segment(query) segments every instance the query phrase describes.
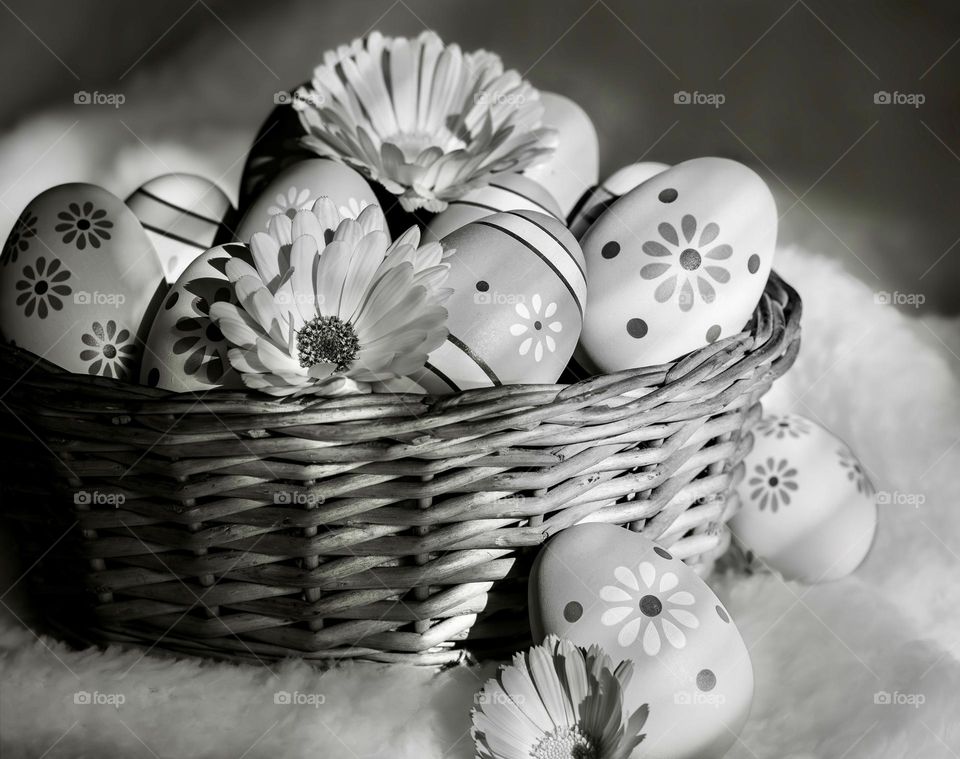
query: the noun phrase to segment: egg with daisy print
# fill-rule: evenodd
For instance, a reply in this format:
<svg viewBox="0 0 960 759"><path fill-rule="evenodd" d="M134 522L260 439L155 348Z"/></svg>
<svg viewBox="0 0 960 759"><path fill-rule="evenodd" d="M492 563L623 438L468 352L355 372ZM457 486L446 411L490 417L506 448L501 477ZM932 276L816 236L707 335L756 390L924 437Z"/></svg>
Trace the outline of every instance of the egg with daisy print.
<svg viewBox="0 0 960 759"><path fill-rule="evenodd" d="M586 301L586 281L584 277L582 253L575 239L557 218L532 211L513 211L489 215L457 230L441 240L450 269L448 285L454 292L447 303L449 335L443 345L432 353L423 371L414 378L431 393L442 394L471 388L515 384L556 382L576 345Z"/></svg>
<svg viewBox="0 0 960 759"><path fill-rule="evenodd" d="M813 583L838 579L852 573L868 555L877 527L877 496L868 474L848 445L817 423L796 413L766 414L753 430L754 446L744 461L744 476L738 487L741 507L729 523L734 538L762 564L788 578Z"/></svg>
<svg viewBox="0 0 960 759"><path fill-rule="evenodd" d="M236 232L236 240L248 243L253 234L266 231L271 218L276 215L285 215L291 218L300 210L309 210L319 198L328 196L343 218L356 218L364 208L377 203L376 196L367 181L353 169L329 159L315 158L300 161L278 173L246 210Z"/></svg>
<svg viewBox="0 0 960 759"><path fill-rule="evenodd" d="M5 246L0 261L0 325L4 338L70 371L135 382L139 367L143 334L167 287L153 246L132 211L110 192L92 184L72 183L50 188L33 199L22 213Z"/></svg>
<svg viewBox="0 0 960 759"><path fill-rule="evenodd" d="M547 542L534 563L529 580L530 625L536 642L551 634L581 646L599 645L613 660L631 660L635 674L623 694L626 709L649 703L643 756L653 759L719 759L727 752L749 715L753 693L753 671L749 653L727 609L695 571L666 549L640 534L615 525L591 523L566 528Z"/></svg>
<svg viewBox="0 0 960 759"><path fill-rule="evenodd" d="M772 265L777 233L777 212L771 192L761 178L748 167L728 159L708 157L686 161L653 176L612 204L590 227L581 241L587 266L591 305L585 317L580 347L584 364L606 372L670 362L692 351L744 330L762 294Z"/></svg>

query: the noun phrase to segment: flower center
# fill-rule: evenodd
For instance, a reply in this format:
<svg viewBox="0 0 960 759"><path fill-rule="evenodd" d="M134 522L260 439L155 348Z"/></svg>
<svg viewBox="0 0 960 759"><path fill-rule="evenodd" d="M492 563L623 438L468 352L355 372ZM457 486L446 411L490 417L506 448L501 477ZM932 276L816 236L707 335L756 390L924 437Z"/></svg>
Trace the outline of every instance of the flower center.
<svg viewBox="0 0 960 759"><path fill-rule="evenodd" d="M335 316L317 316L302 327L296 335L300 367L309 368L319 363L330 363L336 365L336 371L344 371L355 360L359 352L359 341L350 322L345 322Z"/></svg>
<svg viewBox="0 0 960 759"><path fill-rule="evenodd" d="M692 248L689 248L682 251L680 255L680 265L686 270L691 271L697 269L701 264L702 259L698 251Z"/></svg>
<svg viewBox="0 0 960 759"><path fill-rule="evenodd" d="M534 322L534 326L537 331L538 329L538 331L542 329L542 322L538 320Z"/></svg>
<svg viewBox="0 0 960 759"><path fill-rule="evenodd" d="M659 615L662 610L662 603L655 595L646 595L641 598L639 606L642 613L649 617L654 617Z"/></svg>
<svg viewBox="0 0 960 759"><path fill-rule="evenodd" d="M86 219L79 219L76 225L79 230L84 231L89 229L91 225L90 221Z"/></svg>
<svg viewBox="0 0 960 759"><path fill-rule="evenodd" d="M108 359L113 359L117 356L117 351L116 347L112 344L108 344L103 347L102 354Z"/></svg>
<svg viewBox="0 0 960 759"><path fill-rule="evenodd" d="M42 295L47 292L48 288L48 284L45 280L40 280L34 285L34 290L37 295Z"/></svg>
<svg viewBox="0 0 960 759"><path fill-rule="evenodd" d="M600 759L600 750L598 741L594 738L585 734L578 725L567 728L560 728L546 735L535 745L530 754L533 759Z"/></svg>
<svg viewBox="0 0 960 759"><path fill-rule="evenodd" d="M779 478L776 476L772 476L768 479L768 483L770 487L776 487L779 483Z"/></svg>

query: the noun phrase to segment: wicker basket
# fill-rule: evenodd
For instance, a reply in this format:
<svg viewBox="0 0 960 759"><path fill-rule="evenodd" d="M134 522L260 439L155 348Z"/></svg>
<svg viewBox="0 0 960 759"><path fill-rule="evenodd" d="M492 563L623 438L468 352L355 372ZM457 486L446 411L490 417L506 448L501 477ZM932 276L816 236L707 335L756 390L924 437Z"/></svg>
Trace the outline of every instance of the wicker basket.
<svg viewBox="0 0 960 759"><path fill-rule="evenodd" d="M738 507L732 493L753 438L748 431L760 414L759 398L792 363L799 348L800 300L795 292L774 274L747 330L692 353L675 364L626 371L569 385L495 387L443 397L377 395L281 403L262 395L227 390L179 394L65 372L20 349L0 348L6 454L3 458L4 513L22 527L20 542L40 606L55 624L88 640L126 642L208 656L272 659L291 655L324 660L348 657L444 664L472 652L516 650L529 637L525 577L538 545L555 532L584 520L619 523L650 536L704 573L729 543L724 523Z"/></svg>

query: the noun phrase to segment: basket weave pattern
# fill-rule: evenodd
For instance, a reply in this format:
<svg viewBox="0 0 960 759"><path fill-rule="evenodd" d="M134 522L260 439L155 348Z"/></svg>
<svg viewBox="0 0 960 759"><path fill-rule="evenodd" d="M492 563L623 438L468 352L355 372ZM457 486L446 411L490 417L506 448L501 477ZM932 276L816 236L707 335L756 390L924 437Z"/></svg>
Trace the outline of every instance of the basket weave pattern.
<svg viewBox="0 0 960 759"><path fill-rule="evenodd" d="M525 577L538 545L560 530L584 520L620 523L648 535L704 573L729 543L724 523L738 507L731 488L739 481L762 394L792 363L799 348L800 301L795 292L773 274L748 330L694 352L675 364L625 371L569 385L495 387L444 397L373 395L282 403L256 394L224 390L178 394L65 372L26 352L4 346L1 355L5 447L3 512L20 523L26 563L53 617L93 639L132 642L204 655L269 659L291 655L320 659L349 657L443 663L491 640L510 648L528 635Z"/></svg>

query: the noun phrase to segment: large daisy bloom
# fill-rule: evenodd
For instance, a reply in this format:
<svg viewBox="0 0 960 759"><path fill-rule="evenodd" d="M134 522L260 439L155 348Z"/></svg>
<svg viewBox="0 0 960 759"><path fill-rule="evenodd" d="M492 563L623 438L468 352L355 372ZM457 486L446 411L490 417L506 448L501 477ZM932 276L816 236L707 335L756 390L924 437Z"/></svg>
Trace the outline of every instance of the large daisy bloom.
<svg viewBox="0 0 960 759"><path fill-rule="evenodd" d="M293 102L306 132L303 143L320 154L348 163L398 196L404 210L426 209L437 213L470 190L486 185L497 173L521 171L553 150L556 132L541 125L542 108L537 91L514 70L504 70L500 57L483 49L466 54L456 45L446 46L435 33L427 31L415 39L383 37L379 32L325 54L323 63L315 69L310 86L298 90Z"/></svg>
<svg viewBox="0 0 960 759"><path fill-rule="evenodd" d="M429 354L446 340L446 311L442 304L452 291L443 287L449 268L439 242L420 246L420 232L414 227L390 244L381 210L376 205L365 208L356 220L343 219L329 198L321 198L311 210L299 210L291 218L282 214L271 217L267 233L255 233L249 242L254 266L238 258L231 259L224 270L235 291L237 305L223 301L211 305L210 315L231 346L228 358L247 386L277 396L313 394L328 395L370 391L372 383L387 383L421 369Z"/></svg>
<svg viewBox="0 0 960 759"><path fill-rule="evenodd" d="M479 759L626 759L646 736L640 733L647 717L649 707L645 704L631 714L626 713L622 697L632 673L632 663L627 661L614 668L613 661L596 646L586 650L551 634L541 645L515 655L512 664L501 668L496 678L487 681L477 698L478 704L472 713L473 734Z"/></svg>

